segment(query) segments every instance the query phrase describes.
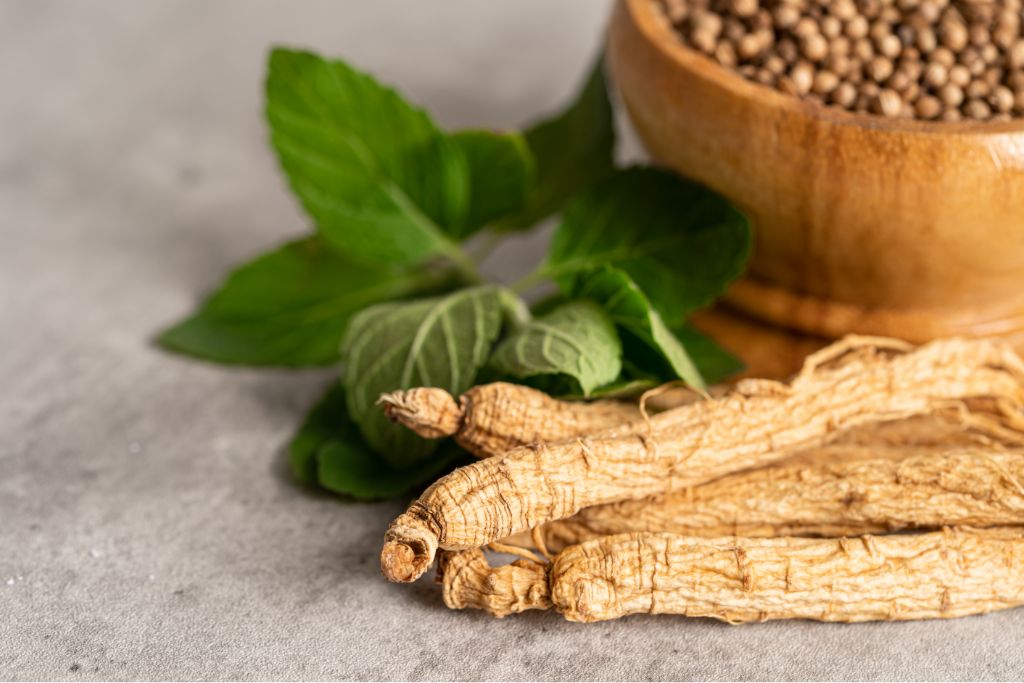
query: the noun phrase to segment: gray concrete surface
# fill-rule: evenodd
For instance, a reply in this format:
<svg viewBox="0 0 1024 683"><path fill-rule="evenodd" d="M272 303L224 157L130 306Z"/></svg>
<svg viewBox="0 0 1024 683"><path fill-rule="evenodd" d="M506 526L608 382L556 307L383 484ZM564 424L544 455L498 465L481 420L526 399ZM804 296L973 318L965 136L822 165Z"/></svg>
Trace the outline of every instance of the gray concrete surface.
<svg viewBox="0 0 1024 683"><path fill-rule="evenodd" d="M399 503L357 504L300 491L284 475L281 447L330 372L287 373L224 369L162 354L148 343L155 331L185 313L229 266L303 230L305 221L285 191L262 139L260 83L266 45L281 41L340 54L398 84L447 123L513 125L559 102L585 65L604 21L606 1L405 2L0 2L0 678L125 679L131 678L618 679L1011 679L1024 675L1024 610L948 622L846 626L780 622L733 629L710 621L641 617L589 626L566 624L553 615L530 614L501 621L443 609L435 585L393 586L380 579L375 559L381 534ZM539 245L512 245L496 263L514 271Z"/></svg>

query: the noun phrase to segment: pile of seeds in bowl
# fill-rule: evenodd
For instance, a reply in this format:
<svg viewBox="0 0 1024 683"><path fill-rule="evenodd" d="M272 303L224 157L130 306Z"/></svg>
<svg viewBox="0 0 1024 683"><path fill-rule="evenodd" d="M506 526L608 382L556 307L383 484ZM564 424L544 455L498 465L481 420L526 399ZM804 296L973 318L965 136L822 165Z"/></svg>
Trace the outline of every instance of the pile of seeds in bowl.
<svg viewBox="0 0 1024 683"><path fill-rule="evenodd" d="M658 0L685 43L749 79L799 97L857 112L926 120L1004 120L1024 114L1024 46L1022 0Z"/></svg>

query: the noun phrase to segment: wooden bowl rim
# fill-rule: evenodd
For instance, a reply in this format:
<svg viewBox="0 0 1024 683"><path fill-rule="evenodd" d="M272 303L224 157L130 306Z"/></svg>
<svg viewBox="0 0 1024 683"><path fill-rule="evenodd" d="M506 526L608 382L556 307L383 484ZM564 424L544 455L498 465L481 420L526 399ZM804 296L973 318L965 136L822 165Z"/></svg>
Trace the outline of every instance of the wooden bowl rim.
<svg viewBox="0 0 1024 683"><path fill-rule="evenodd" d="M856 127L876 132L895 132L934 135L949 134L985 136L1024 132L1024 117L1006 121L972 122L922 121L914 119L891 119L878 115L857 113L788 95L770 87L750 81L735 71L721 65L684 44L664 14L656 6L656 0L621 0L638 31L664 57L680 69L688 71L740 98L756 101L761 106L784 111L793 115L809 117L840 126Z"/></svg>

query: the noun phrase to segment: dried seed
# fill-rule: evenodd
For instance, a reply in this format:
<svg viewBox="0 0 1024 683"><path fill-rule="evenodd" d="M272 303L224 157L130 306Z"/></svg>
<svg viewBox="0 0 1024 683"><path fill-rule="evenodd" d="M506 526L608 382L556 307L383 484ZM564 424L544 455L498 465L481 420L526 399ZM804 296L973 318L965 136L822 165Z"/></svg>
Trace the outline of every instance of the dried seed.
<svg viewBox="0 0 1024 683"><path fill-rule="evenodd" d="M965 115L973 119L982 120L989 118L991 115L991 110L989 106L985 101L978 99L971 99L966 104L964 108Z"/></svg>
<svg viewBox="0 0 1024 683"><path fill-rule="evenodd" d="M966 87L969 83L971 79L971 75L968 69L964 65L957 64L948 70L948 81L961 88Z"/></svg>
<svg viewBox="0 0 1024 683"><path fill-rule="evenodd" d="M942 111L942 104L938 98L928 95L918 99L915 104L915 110L918 118L929 120L938 117Z"/></svg>
<svg viewBox="0 0 1024 683"><path fill-rule="evenodd" d="M894 35L890 34L877 40L875 44L879 53L891 59L897 58L901 52L902 46L899 38Z"/></svg>
<svg viewBox="0 0 1024 683"><path fill-rule="evenodd" d="M1005 86L999 85L993 92L991 98L991 104L996 111L1002 113L1008 113L1013 110L1014 102L1014 96L1011 90Z"/></svg>
<svg viewBox="0 0 1024 683"><path fill-rule="evenodd" d="M735 15L742 18L750 18L757 14L759 8L759 4L758 0L731 0L729 7L730 11Z"/></svg>
<svg viewBox="0 0 1024 683"><path fill-rule="evenodd" d="M895 117L900 115L903 107L903 102L899 95L896 91L886 88L879 93L875 100L873 111L878 114L881 114L887 117Z"/></svg>
<svg viewBox="0 0 1024 683"><path fill-rule="evenodd" d="M856 88L852 83L844 82L839 84L832 94L830 101L834 104L847 109L851 108L856 100L857 94Z"/></svg>
<svg viewBox="0 0 1024 683"><path fill-rule="evenodd" d="M814 77L812 88L813 92L821 95L825 95L833 91L839 84L839 78L832 71L817 71ZM1011 96L1011 105L1012 103L1012 94Z"/></svg>
<svg viewBox="0 0 1024 683"><path fill-rule="evenodd" d="M844 26L844 32L847 37L854 40L867 37L869 33L869 23L865 17L859 15L847 21Z"/></svg>
<svg viewBox="0 0 1024 683"><path fill-rule="evenodd" d="M891 61L884 57L876 57L869 62L867 67L869 76L878 83L882 83L888 79L892 74L894 69Z"/></svg>
<svg viewBox="0 0 1024 683"><path fill-rule="evenodd" d="M1017 40L1013 45L1009 52L1008 59L1009 66L1013 69L1019 69L1024 68L1024 40Z"/></svg>
<svg viewBox="0 0 1024 683"><path fill-rule="evenodd" d="M818 62L823 60L829 55L828 42L821 34L813 33L803 37L801 43L802 52L806 58L814 62Z"/></svg>
<svg viewBox="0 0 1024 683"><path fill-rule="evenodd" d="M802 95L807 94L810 90L813 84L814 74L814 68L809 62L799 62L794 66L789 75L797 94Z"/></svg>
<svg viewBox="0 0 1024 683"><path fill-rule="evenodd" d="M924 73L924 81L929 86L937 89L942 87L948 81L948 73L947 68L937 63L931 63L926 69Z"/></svg>
<svg viewBox="0 0 1024 683"><path fill-rule="evenodd" d="M943 103L948 107L957 107L962 103L964 98L963 91L957 86L951 83L948 83L939 90L939 96Z"/></svg>
<svg viewBox="0 0 1024 683"><path fill-rule="evenodd" d="M939 34L940 40L943 46L954 52L958 52L964 49L968 43L968 31L962 20L955 18L947 14L940 25L939 30Z"/></svg>

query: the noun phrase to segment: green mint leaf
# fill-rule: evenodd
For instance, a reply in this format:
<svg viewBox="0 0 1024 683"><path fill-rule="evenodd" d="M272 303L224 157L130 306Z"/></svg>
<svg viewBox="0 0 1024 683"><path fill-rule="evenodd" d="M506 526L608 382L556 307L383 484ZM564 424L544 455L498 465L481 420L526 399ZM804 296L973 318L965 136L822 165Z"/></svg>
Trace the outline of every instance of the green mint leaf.
<svg viewBox="0 0 1024 683"><path fill-rule="evenodd" d="M404 468L397 468L389 464L364 445L355 445L352 441L335 440L323 447L318 454L318 484L331 492L346 494L359 499L380 499L397 497L417 487L430 483L449 471L460 461L466 459L466 454L452 444L442 443L432 457Z"/></svg>
<svg viewBox="0 0 1024 683"><path fill-rule="evenodd" d="M329 61L310 53L279 48L271 51L266 88L266 112L271 131L271 141L291 186L321 232L331 242L358 258L390 263L411 264L437 254L450 253L456 248L443 227L463 225L469 205L468 166L457 145L439 130L425 112L408 104L395 91L339 61Z"/></svg>
<svg viewBox="0 0 1024 683"><path fill-rule="evenodd" d="M503 325L506 330L516 332L529 323L533 317L529 306L515 291L502 286L498 291L498 296L503 316Z"/></svg>
<svg viewBox="0 0 1024 683"><path fill-rule="evenodd" d="M571 380L574 391L588 397L594 389L614 381L620 374L622 349L614 324L606 313L593 301L581 300L564 304L551 312L530 322L499 344L489 363L498 374L521 380L540 379L546 380L567 378Z"/></svg>
<svg viewBox="0 0 1024 683"><path fill-rule="evenodd" d="M565 201L587 187L609 175L614 167L615 132L613 111L608 95L603 68L603 60L599 60L594 66L584 86L570 106L554 117L536 123L525 131L526 140L536 162L536 183L529 197L527 205L521 212L502 221L501 226L507 229L526 229L560 209Z"/></svg>
<svg viewBox="0 0 1024 683"><path fill-rule="evenodd" d="M675 336L682 344L705 380L709 384L718 383L743 370L744 365L738 358L720 346L711 338L701 333L688 323L680 326L675 326L672 330Z"/></svg>
<svg viewBox="0 0 1024 683"><path fill-rule="evenodd" d="M362 438L348 419L345 403L344 391L339 381L335 382L308 413L288 447L289 463L294 477L301 482L310 485L317 483L317 455L321 447L333 440L348 440L357 445Z"/></svg>
<svg viewBox="0 0 1024 683"><path fill-rule="evenodd" d="M638 167L620 171L571 203L563 214L562 221L552 239L546 269L557 278L604 264L615 266L630 276L670 324L682 322L687 314L708 304L743 270L751 248L751 238L748 220L725 199L699 185L662 170Z"/></svg>
<svg viewBox="0 0 1024 683"><path fill-rule="evenodd" d="M156 341L167 349L216 362L249 365L300 366L329 364L338 360L340 340L351 316L369 304L414 294L437 291L441 282L438 277L381 266L369 267L353 261L314 237L289 243L236 269L196 313L162 333Z"/></svg>
<svg viewBox="0 0 1024 683"><path fill-rule="evenodd" d="M588 398L595 399L623 399L635 397L652 388L658 386L659 382L648 379L640 379L624 377L598 388L592 392ZM573 398L584 398L581 396Z"/></svg>
<svg viewBox="0 0 1024 683"><path fill-rule="evenodd" d="M464 454L451 447L444 447L433 457L408 468L394 468L370 449L347 414L344 390L339 383L334 383L309 413L289 446L289 459L294 476L303 483L320 486L328 490L360 499L374 499L395 497L407 492L414 487L428 483L447 470Z"/></svg>
<svg viewBox="0 0 1024 683"><path fill-rule="evenodd" d="M470 177L470 201L465 221L461 226L449 231L456 237L465 238L486 225L523 207L527 199L527 194L534 182L534 161L523 135L515 132L505 133L483 130L467 130L454 133L451 138L461 151L467 163Z"/></svg>
<svg viewBox="0 0 1024 683"><path fill-rule="evenodd" d="M668 327L642 290L624 270L608 266L604 266L577 275L568 293L575 297L592 299L601 305L620 331L624 356L634 362L638 357L646 361L652 356L662 360L670 374L662 373L660 378L665 380L679 378L695 388L706 389L705 381L685 348ZM638 364L645 369L648 362Z"/></svg>
<svg viewBox="0 0 1024 683"><path fill-rule="evenodd" d="M369 444L395 467L405 467L423 459L435 450L437 443L419 438L411 431L389 422L376 403L381 393L421 386L441 387L457 396L472 386L479 370L486 361L501 328L502 314L497 287L483 286L458 291L446 296L403 303L383 303L366 309L354 318L343 342L344 380L349 412Z"/></svg>

